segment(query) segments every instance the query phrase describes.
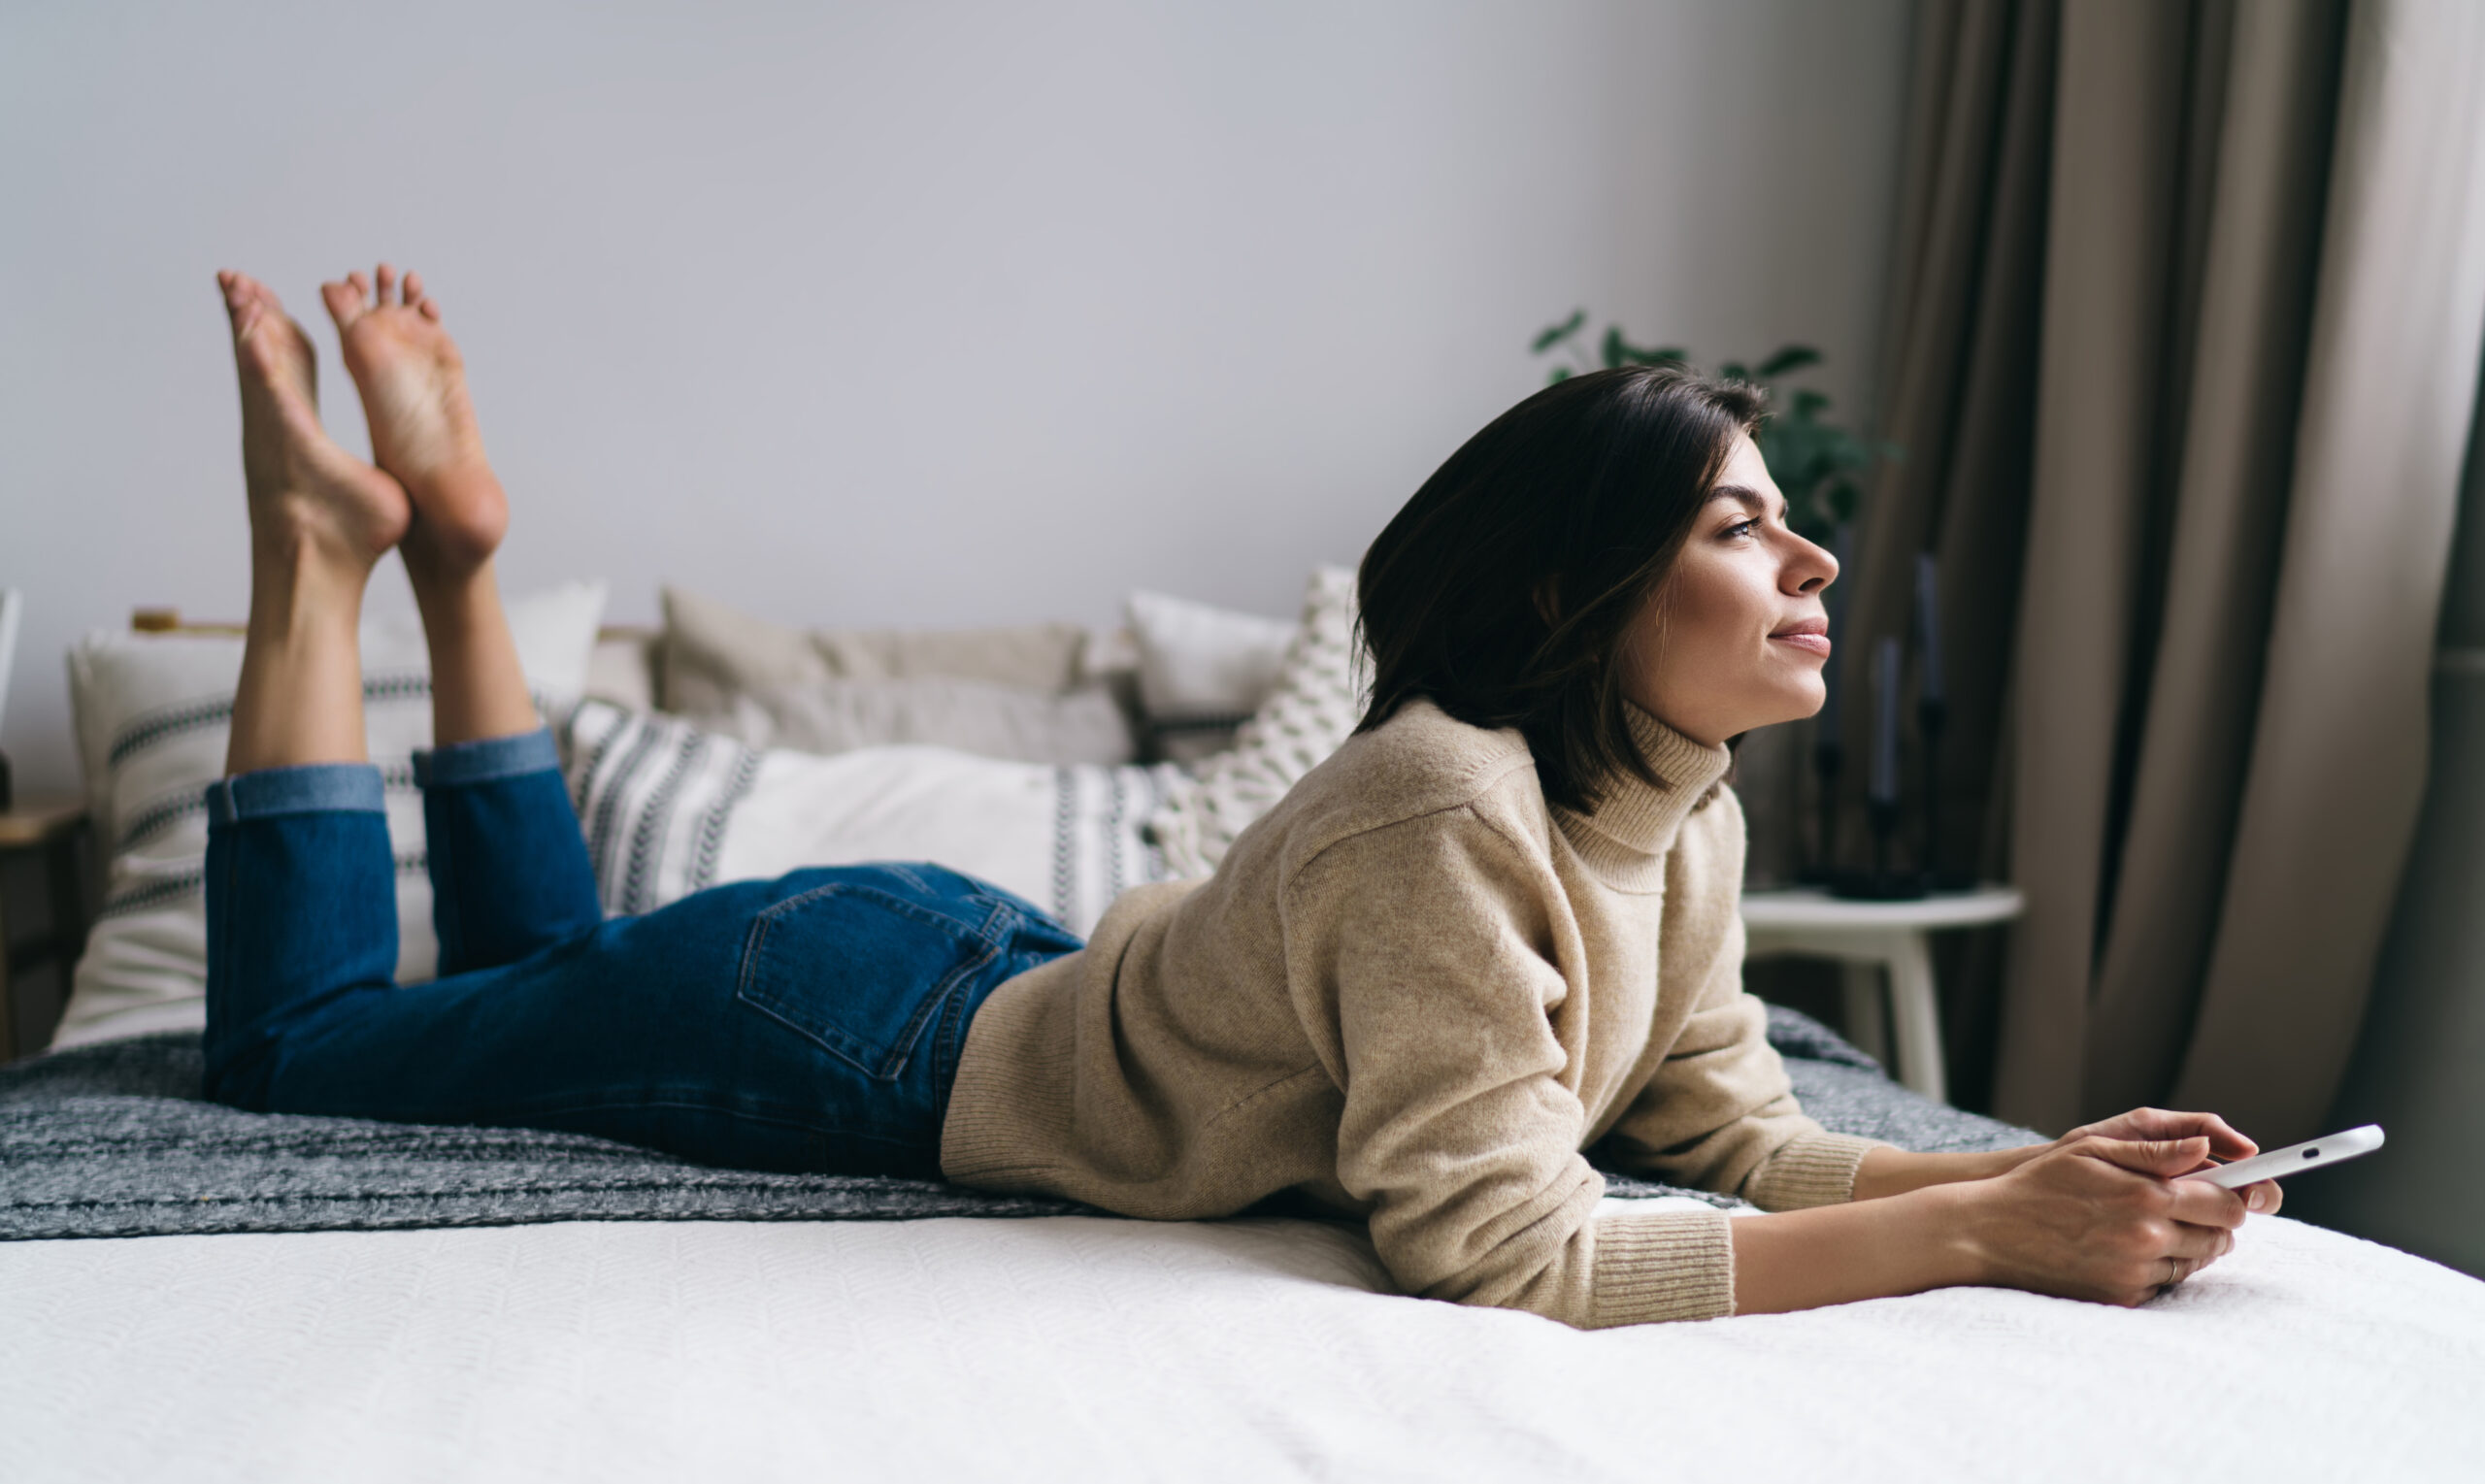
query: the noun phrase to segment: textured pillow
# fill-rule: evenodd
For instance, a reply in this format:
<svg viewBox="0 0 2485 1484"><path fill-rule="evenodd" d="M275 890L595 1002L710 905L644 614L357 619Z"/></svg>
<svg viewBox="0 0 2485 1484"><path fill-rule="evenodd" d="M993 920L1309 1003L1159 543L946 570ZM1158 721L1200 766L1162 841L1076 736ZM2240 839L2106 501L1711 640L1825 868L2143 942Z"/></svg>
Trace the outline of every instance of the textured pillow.
<svg viewBox="0 0 2485 1484"><path fill-rule="evenodd" d="M98 632L74 648L69 659L73 709L98 841L109 856L106 900L74 973L73 991L53 1044L67 1046L141 1033L203 1027L206 950L203 882L206 837L205 786L222 775L243 644L239 637ZM382 775L391 842L397 861L401 981L429 978L436 963L420 798L410 768L412 751L430 742L429 663L417 621L410 618L366 623L362 636L367 745ZM575 584L508 604L529 687L547 710L575 696L583 682L605 599L603 584Z"/></svg>
<svg viewBox="0 0 2485 1484"><path fill-rule="evenodd" d="M923 746L881 746L830 755L752 748L674 718L637 714L592 700L580 704L560 730L566 767L608 913L641 913L712 884L774 876L802 866L928 860L990 881L1034 903L1083 936L1114 897L1132 885L1166 878L1161 860L1141 837L1141 826L1181 775L1174 767L1044 767Z"/></svg>
<svg viewBox="0 0 2485 1484"><path fill-rule="evenodd" d="M880 680L822 679L800 685L762 686L739 692L723 714L686 714L696 725L757 747L778 746L817 753L832 753L878 745L913 743L944 746L992 758L1054 765L1116 765L1133 762L1137 751L1128 719L1109 690L1097 684L1056 694L962 679L922 677Z"/></svg>
<svg viewBox="0 0 2485 1484"><path fill-rule="evenodd" d="M662 648L662 705L668 710L721 709L732 692L760 686L799 684L829 678L875 680L935 676L966 679L1056 693L1077 684L1087 632L1077 625L1056 623L981 630L929 631L802 630L761 619L677 587L660 592L666 621Z"/></svg>
<svg viewBox="0 0 2485 1484"><path fill-rule="evenodd" d="M746 741L827 751L895 743L924 743L1030 762L1117 764L1137 756L1137 738L1108 680L1087 675L1089 635L1077 625L1058 624L969 631L803 631L758 619L679 589L666 588L660 701L663 709Z"/></svg>
<svg viewBox="0 0 2485 1484"><path fill-rule="evenodd" d="M1290 623L1140 590L1126 600L1126 618L1136 650L1139 699L1158 754L1176 762L1193 763L1232 746L1239 727L1263 705L1276 682L1296 627Z"/></svg>
<svg viewBox="0 0 2485 1484"><path fill-rule="evenodd" d="M1342 745L1361 717L1370 692L1369 661L1356 636L1355 575L1349 569L1322 568L1312 575L1302 619L1287 646L1276 681L1266 701L1239 731L1234 748L1205 760L1150 819L1149 830L1174 878L1209 874L1242 831L1279 801L1295 782Z"/></svg>

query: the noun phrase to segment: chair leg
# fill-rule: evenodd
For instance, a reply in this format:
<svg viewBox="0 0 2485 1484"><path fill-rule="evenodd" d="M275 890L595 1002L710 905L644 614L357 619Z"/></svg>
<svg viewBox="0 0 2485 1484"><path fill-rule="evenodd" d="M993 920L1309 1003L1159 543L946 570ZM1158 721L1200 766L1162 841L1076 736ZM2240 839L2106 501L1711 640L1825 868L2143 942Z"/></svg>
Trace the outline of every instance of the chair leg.
<svg viewBox="0 0 2485 1484"><path fill-rule="evenodd" d="M1881 963L1846 958L1839 962L1846 1037L1855 1046L1887 1068L1889 1063L1887 1004Z"/></svg>
<svg viewBox="0 0 2485 1484"><path fill-rule="evenodd" d="M1946 1088L1936 988L1925 933L1907 932L1896 935L1889 963L1891 1014L1895 1025L1898 1055L1896 1069L1900 1080L1910 1089L1937 1102L1946 1103Z"/></svg>

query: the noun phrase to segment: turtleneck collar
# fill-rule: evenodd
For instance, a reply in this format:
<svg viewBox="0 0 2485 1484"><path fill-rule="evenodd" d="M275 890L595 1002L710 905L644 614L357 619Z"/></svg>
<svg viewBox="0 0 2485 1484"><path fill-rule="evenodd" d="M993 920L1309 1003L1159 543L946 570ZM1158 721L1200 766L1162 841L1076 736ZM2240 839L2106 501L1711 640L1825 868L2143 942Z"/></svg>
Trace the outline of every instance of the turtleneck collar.
<svg viewBox="0 0 2485 1484"><path fill-rule="evenodd" d="M1555 819L1587 865L1615 885L1627 887L1652 885L1684 819L1726 773L1732 758L1726 746L1703 744L1677 732L1635 705L1625 705L1632 739L1665 786L1655 786L1626 772L1612 779L1591 814L1557 808Z"/></svg>

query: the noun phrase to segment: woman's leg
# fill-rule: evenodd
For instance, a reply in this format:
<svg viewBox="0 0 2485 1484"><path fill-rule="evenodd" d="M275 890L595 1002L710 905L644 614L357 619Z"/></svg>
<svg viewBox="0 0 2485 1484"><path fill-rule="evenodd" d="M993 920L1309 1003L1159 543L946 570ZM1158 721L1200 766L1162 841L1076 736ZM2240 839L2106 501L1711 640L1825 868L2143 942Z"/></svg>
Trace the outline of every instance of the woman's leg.
<svg viewBox="0 0 2485 1484"><path fill-rule="evenodd" d="M357 273L322 286L323 301L339 330L347 364L362 397L378 464L406 489L414 513L400 547L423 621L431 658L435 749L415 759L425 795L426 830L443 975L506 964L591 930L602 916L583 841L548 737L543 731L498 594L492 557L508 527L508 501L484 452L464 377L462 360L419 277L382 263L369 280Z"/></svg>
<svg viewBox="0 0 2485 1484"><path fill-rule="evenodd" d="M227 760L230 775L295 765L366 761L357 630L362 596L373 567L408 531L414 509L398 481L345 452L323 432L316 410L315 365L309 341L269 290L242 274L219 274L231 326L242 400L244 459L250 532L252 587L245 659L237 691Z"/></svg>
<svg viewBox="0 0 2485 1484"><path fill-rule="evenodd" d="M311 344L269 290L245 275L218 275L231 324L241 397L252 582L246 651L235 702L225 779L210 790L208 1061L211 1086L248 1072L272 1039L328 996L354 985L387 981L397 955L394 874L377 774L366 762L357 631L361 598L373 566L408 528L413 509L398 482L338 447L319 425Z"/></svg>
<svg viewBox="0 0 2485 1484"><path fill-rule="evenodd" d="M463 374L462 356L441 324L440 307L424 292L419 274L402 276L383 262L369 280L358 272L322 285L322 299L340 333L345 361L361 394L377 465L400 483L412 501L413 519L400 546L425 627L433 672L435 746L526 733L540 725L499 599L492 559L509 523L506 496L485 455Z"/></svg>

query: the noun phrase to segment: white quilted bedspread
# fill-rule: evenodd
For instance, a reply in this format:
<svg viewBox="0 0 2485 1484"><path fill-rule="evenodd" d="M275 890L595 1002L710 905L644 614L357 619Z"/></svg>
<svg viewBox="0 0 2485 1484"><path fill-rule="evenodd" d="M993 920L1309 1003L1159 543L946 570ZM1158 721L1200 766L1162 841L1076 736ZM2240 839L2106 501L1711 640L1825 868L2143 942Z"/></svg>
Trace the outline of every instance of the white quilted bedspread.
<svg viewBox="0 0 2485 1484"><path fill-rule="evenodd" d="M2400 1253L2281 1219L2254 1219L2235 1255L2168 1299L2130 1312L1996 1291L1958 1290L1802 1314L1581 1334L1534 1317L1388 1297L1368 1245L1342 1230L1282 1220L1174 1225L1083 1219L869 1224L572 1224L504 1229L26 1242L0 1246L0 1477L16 1484L76 1480L736 1480L1683 1479L2201 1481L2485 1479L2485 1284Z"/></svg>

